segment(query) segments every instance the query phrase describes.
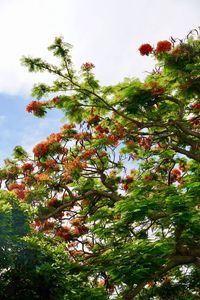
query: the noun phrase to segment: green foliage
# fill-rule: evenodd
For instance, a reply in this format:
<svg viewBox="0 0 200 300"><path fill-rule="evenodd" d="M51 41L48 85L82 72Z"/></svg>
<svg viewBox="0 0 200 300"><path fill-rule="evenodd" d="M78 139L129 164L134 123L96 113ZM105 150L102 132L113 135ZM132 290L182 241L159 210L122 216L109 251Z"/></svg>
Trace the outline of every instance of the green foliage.
<svg viewBox="0 0 200 300"><path fill-rule="evenodd" d="M19 159L23 160L24 159L28 156L28 153L20 146L16 146L13 151L13 155L15 159Z"/></svg>

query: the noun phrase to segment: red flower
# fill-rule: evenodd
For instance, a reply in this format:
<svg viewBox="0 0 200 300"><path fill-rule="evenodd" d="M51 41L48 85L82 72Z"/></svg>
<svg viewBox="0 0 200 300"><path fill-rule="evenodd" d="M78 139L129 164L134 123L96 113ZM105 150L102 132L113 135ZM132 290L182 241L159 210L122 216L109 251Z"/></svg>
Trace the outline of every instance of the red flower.
<svg viewBox="0 0 200 300"><path fill-rule="evenodd" d="M18 189L14 189L13 191L17 196L19 198L22 200L24 199L27 193L25 190Z"/></svg>
<svg viewBox="0 0 200 300"><path fill-rule="evenodd" d="M52 159L50 160L45 161L45 167L51 169L53 169L55 171L59 171L59 167L56 161L57 160Z"/></svg>
<svg viewBox="0 0 200 300"><path fill-rule="evenodd" d="M35 180L36 178L36 180L41 182L42 181L46 181L50 180L50 179L49 175L45 173L43 173L36 175Z"/></svg>
<svg viewBox="0 0 200 300"><path fill-rule="evenodd" d="M150 137L143 137L139 138L139 144L142 148L146 150L150 149L151 145L151 141L152 142Z"/></svg>
<svg viewBox="0 0 200 300"><path fill-rule="evenodd" d="M146 43L148 44L142 44L138 50L139 50L141 55L144 56L145 55L149 55L151 52L152 54L153 48L150 44Z"/></svg>
<svg viewBox="0 0 200 300"><path fill-rule="evenodd" d="M52 197L54 198L51 198L47 204L49 207L53 207L57 205L58 203L58 199L56 197Z"/></svg>
<svg viewBox="0 0 200 300"><path fill-rule="evenodd" d="M8 188L11 191L15 193L16 196L17 194L17 197L23 200L25 197L27 193L27 191L25 191L25 186L24 184L12 183L11 183Z"/></svg>
<svg viewBox="0 0 200 300"><path fill-rule="evenodd" d="M25 189L25 185L23 184L19 184L14 182L14 183L9 184L8 189L9 190L11 191L17 189L21 190Z"/></svg>
<svg viewBox="0 0 200 300"><path fill-rule="evenodd" d="M97 125L98 124L100 120L100 116L98 115L93 116L93 114L90 119L89 117L88 124L92 125L91 124Z"/></svg>
<svg viewBox="0 0 200 300"><path fill-rule="evenodd" d="M152 180L152 176L150 175L145 175L143 179L145 180L143 181L148 181Z"/></svg>
<svg viewBox="0 0 200 300"><path fill-rule="evenodd" d="M96 154L96 149L89 149L85 151L82 156L83 159L90 159L92 156Z"/></svg>
<svg viewBox="0 0 200 300"><path fill-rule="evenodd" d="M73 129L74 127L75 129L75 124L73 123L68 123L64 125L63 125L61 129L61 132L69 131Z"/></svg>
<svg viewBox="0 0 200 300"><path fill-rule="evenodd" d="M171 174L177 177L181 176L181 171L178 169L173 169L171 173L173 173Z"/></svg>
<svg viewBox="0 0 200 300"><path fill-rule="evenodd" d="M40 111L42 106L43 106L43 103L42 103L38 101L33 101L29 103L26 107L26 111L29 112L36 112Z"/></svg>
<svg viewBox="0 0 200 300"><path fill-rule="evenodd" d="M192 105L196 108L194 109L198 109L199 111L200 107L200 103L195 103Z"/></svg>
<svg viewBox="0 0 200 300"><path fill-rule="evenodd" d="M157 43L156 52L157 53L166 52L170 51L172 46L171 42L170 42L166 40L162 41L160 41Z"/></svg>
<svg viewBox="0 0 200 300"><path fill-rule="evenodd" d="M173 56L177 56L181 54L182 50L181 48L175 48L172 53Z"/></svg>
<svg viewBox="0 0 200 300"><path fill-rule="evenodd" d="M47 139L48 143L50 144L54 143L59 142L62 140L63 136L61 133L52 133L52 135L51 133Z"/></svg>
<svg viewBox="0 0 200 300"><path fill-rule="evenodd" d="M104 133L109 133L109 129L106 127L107 128L103 128L100 124L95 127L95 128L97 132Z"/></svg>
<svg viewBox="0 0 200 300"><path fill-rule="evenodd" d="M148 286L151 287L155 286L156 283L153 281L149 281L151 282L147 282Z"/></svg>
<svg viewBox="0 0 200 300"><path fill-rule="evenodd" d="M56 104L59 103L60 100L58 96L57 96L53 98L52 101L52 102Z"/></svg>
<svg viewBox="0 0 200 300"><path fill-rule="evenodd" d="M42 142L38 144L33 148L33 152L36 157L41 157L47 153L48 151L48 144L46 142Z"/></svg>
<svg viewBox="0 0 200 300"><path fill-rule="evenodd" d="M127 184L132 183L134 179L133 176L127 175L125 181L126 179L126 182Z"/></svg>
<svg viewBox="0 0 200 300"><path fill-rule="evenodd" d="M24 172L31 171L35 170L34 169L34 168L32 164L33 163L26 163L21 166L23 167L21 167Z"/></svg>
<svg viewBox="0 0 200 300"><path fill-rule="evenodd" d="M129 187L127 183L123 185L123 189L126 191L127 191Z"/></svg>
<svg viewBox="0 0 200 300"><path fill-rule="evenodd" d="M111 144L117 145L119 138L116 136L112 134L110 135L108 135L106 139L107 139L107 141Z"/></svg>

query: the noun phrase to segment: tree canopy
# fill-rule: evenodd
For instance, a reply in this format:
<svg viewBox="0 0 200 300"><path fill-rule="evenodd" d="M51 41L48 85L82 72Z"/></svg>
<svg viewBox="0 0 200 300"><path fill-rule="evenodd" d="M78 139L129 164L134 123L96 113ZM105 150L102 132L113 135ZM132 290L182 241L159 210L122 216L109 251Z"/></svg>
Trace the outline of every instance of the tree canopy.
<svg viewBox="0 0 200 300"><path fill-rule="evenodd" d="M32 96L36 99L27 105L27 111L38 117L44 117L48 110L56 108L62 110L68 122L62 126L59 132L53 133L33 147L33 154L29 154L20 146L16 146L13 152L13 158L5 160L5 165L0 171L1 187L8 190L8 195L3 193L3 211L0 226L14 233L16 226L12 227L5 225L10 219L10 207L7 199L12 195L19 206L27 207L30 216L27 220L23 212L17 219L22 229L22 237L18 237L22 250L15 250L14 267L10 267L14 262L8 262L10 245L6 247L7 239L1 249L7 258L2 260L1 277L6 277L6 283L1 290L9 294L7 287L13 282L17 272L17 283L20 292L24 273L29 281L27 288L40 299L115 299L119 300L144 299L199 299L200 295L200 189L199 177L200 149L200 43L198 31L193 30L183 40L175 39L159 41L156 48L147 43L140 46L139 51L141 55L153 56L156 62L155 69L142 81L136 78L126 78L121 82L113 86L101 86L94 74L94 63L85 62L77 72L74 68L70 54L71 45L64 42L62 37L57 37L48 49L60 60L60 64L54 65L39 58L23 57L21 62L32 72L48 72L55 75L55 80L49 85L42 83L35 85L32 90ZM48 280L45 297L40 288L45 286L39 278L47 273ZM32 262L29 270L29 252L32 256L40 271L34 268ZM20 272L19 261L22 255L24 263ZM56 279L55 289L51 281ZM60 290L60 298L54 295Z"/></svg>

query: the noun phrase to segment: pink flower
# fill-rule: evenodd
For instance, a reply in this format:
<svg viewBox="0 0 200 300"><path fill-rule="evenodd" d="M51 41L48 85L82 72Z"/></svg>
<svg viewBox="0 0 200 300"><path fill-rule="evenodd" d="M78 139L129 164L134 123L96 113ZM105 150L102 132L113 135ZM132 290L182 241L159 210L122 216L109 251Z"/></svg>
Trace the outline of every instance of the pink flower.
<svg viewBox="0 0 200 300"><path fill-rule="evenodd" d="M89 71L94 68L95 68L95 65L93 63L87 62L83 64L82 63L81 69L84 71Z"/></svg>

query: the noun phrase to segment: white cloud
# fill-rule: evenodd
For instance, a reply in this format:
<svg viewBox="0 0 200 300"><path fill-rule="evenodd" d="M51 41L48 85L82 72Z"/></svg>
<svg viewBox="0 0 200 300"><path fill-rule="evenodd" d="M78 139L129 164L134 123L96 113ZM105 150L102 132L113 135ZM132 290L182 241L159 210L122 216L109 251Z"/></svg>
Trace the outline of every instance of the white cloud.
<svg viewBox="0 0 200 300"><path fill-rule="evenodd" d="M199 25L199 16L200 2L195 0L170 0L166 1L154 0L143 0L139 1L129 0L57 0L0 0L0 34L1 38L0 57L0 92L27 96L33 83L44 80L49 80L49 77L30 74L20 66L19 60L22 55L42 56L47 59L51 58L46 49L56 35L63 35L67 42L74 44L73 56L77 67L84 61L93 61L97 67L96 74L103 83L114 83L126 76L141 76L143 71L152 68L153 62L148 58L140 57L137 50L139 45L144 42L155 42L160 39L166 39L173 35L177 37L182 37L191 29Z"/></svg>

